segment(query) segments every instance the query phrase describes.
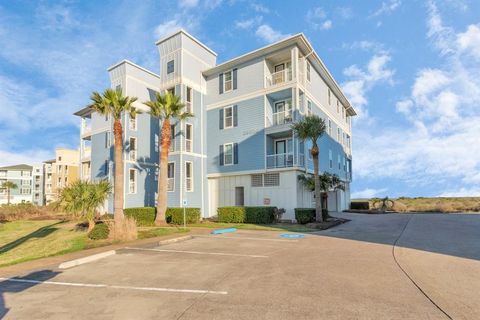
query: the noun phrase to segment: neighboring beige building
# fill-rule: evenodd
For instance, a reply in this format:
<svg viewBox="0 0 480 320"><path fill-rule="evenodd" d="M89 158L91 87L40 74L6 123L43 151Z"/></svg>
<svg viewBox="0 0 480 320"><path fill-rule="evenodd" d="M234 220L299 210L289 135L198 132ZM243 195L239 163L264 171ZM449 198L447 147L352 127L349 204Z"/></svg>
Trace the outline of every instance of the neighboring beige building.
<svg viewBox="0 0 480 320"><path fill-rule="evenodd" d="M60 148L56 150L56 155L55 159L49 160L44 162L45 182L45 196L47 205L51 201L55 200L58 193L61 189L67 186L71 183L79 179L79 151L68 149Z"/></svg>

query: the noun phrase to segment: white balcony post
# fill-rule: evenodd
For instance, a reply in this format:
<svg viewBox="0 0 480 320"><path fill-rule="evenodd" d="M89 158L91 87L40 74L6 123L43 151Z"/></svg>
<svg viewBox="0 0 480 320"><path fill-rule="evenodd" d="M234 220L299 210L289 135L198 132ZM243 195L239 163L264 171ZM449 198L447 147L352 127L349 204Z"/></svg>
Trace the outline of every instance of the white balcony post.
<svg viewBox="0 0 480 320"><path fill-rule="evenodd" d="M295 47L291 49L291 60L292 76L292 80L298 80L298 62L299 56L298 49L299 48Z"/></svg>

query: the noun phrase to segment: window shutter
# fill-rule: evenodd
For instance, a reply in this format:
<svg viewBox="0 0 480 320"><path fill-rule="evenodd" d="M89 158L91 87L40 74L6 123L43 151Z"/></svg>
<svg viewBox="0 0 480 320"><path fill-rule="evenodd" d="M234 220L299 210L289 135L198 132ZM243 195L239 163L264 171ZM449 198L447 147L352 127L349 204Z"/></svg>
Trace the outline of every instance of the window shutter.
<svg viewBox="0 0 480 320"><path fill-rule="evenodd" d="M233 90L236 90L237 88L237 68L233 69Z"/></svg>
<svg viewBox="0 0 480 320"><path fill-rule="evenodd" d="M238 143L234 143L234 164L238 164Z"/></svg>
<svg viewBox="0 0 480 320"><path fill-rule="evenodd" d="M220 130L224 129L224 110L222 107L219 111L219 128Z"/></svg>
<svg viewBox="0 0 480 320"><path fill-rule="evenodd" d="M238 107L239 106L235 105L233 107L233 126L236 127L238 126Z"/></svg>
<svg viewBox="0 0 480 320"><path fill-rule="evenodd" d="M220 166L223 166L224 164L224 147L225 146L221 145L219 147L219 154Z"/></svg>
<svg viewBox="0 0 480 320"><path fill-rule="evenodd" d="M219 75L219 94L223 94L223 78L224 74L222 73L220 74Z"/></svg>

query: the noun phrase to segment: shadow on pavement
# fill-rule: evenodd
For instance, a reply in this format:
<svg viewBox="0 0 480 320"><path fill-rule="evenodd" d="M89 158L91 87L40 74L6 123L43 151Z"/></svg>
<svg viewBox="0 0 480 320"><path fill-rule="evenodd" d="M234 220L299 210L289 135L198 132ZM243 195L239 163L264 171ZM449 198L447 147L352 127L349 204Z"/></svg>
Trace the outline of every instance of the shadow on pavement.
<svg viewBox="0 0 480 320"><path fill-rule="evenodd" d="M351 219L348 223L317 233L317 235L360 241L389 245L393 245L397 241L396 246L476 260L480 260L480 214L434 214L430 213L414 214L394 214L372 215L348 213L338 213L334 216Z"/></svg>
<svg viewBox="0 0 480 320"><path fill-rule="evenodd" d="M0 282L0 319L3 319L7 314L9 310L6 305L5 300L4 293L16 293L24 291L40 283L26 282L17 282L5 280ZM46 281L53 278L59 274L60 272L53 271L49 270L43 270L30 273L22 277L15 277L10 279L29 280L42 281Z"/></svg>
<svg viewBox="0 0 480 320"><path fill-rule="evenodd" d="M0 248L0 254L6 253L7 252L13 249L22 244L30 239L35 238L41 238L45 237L59 229L54 226L63 222L56 222L56 223L40 228L35 231L16 240L6 244L1 247Z"/></svg>

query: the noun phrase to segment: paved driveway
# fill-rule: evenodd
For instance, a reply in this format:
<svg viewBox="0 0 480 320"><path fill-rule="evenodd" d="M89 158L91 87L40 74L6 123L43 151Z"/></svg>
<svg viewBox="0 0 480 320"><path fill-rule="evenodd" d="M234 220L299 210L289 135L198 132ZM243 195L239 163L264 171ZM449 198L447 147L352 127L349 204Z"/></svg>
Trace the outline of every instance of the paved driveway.
<svg viewBox="0 0 480 320"><path fill-rule="evenodd" d="M7 319L77 319L84 318L107 319L391 319L474 319L480 318L480 215L367 215L343 214L352 219L349 223L300 239L281 239L278 232L243 231L222 235L200 236L188 241L157 247L124 249L117 254L95 262L65 270L42 270L0 282L0 314Z"/></svg>

